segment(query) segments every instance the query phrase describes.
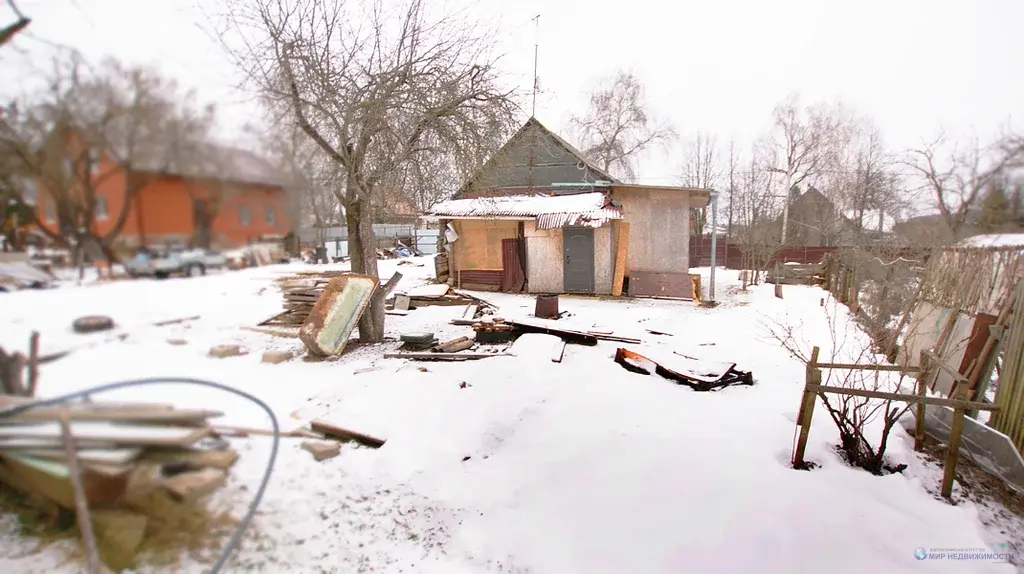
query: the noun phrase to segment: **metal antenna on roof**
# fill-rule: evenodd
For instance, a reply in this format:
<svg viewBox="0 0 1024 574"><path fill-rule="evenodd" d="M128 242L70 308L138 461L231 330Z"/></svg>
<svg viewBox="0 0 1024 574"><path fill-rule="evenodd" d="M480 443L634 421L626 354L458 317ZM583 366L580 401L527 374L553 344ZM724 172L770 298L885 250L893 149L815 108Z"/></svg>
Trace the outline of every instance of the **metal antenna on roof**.
<svg viewBox="0 0 1024 574"><path fill-rule="evenodd" d="M540 16L539 14L534 18L535 24L535 46L534 61L533 80L531 117L535 117L536 105L536 100L538 89L538 65L539 43L539 20Z"/></svg>

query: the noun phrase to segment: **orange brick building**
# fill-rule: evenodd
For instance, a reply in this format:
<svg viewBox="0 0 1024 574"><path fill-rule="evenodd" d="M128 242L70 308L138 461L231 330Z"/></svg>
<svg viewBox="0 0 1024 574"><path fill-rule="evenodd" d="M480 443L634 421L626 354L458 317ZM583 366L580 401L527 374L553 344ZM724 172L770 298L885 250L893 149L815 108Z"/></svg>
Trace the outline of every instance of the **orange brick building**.
<svg viewBox="0 0 1024 574"><path fill-rule="evenodd" d="M261 237L286 235L291 229L286 191L271 166L256 155L243 150L221 148L218 155L226 160L218 164L217 174L211 171L189 173L185 170L134 170L131 176L145 178L145 183L131 200L125 223L116 242L126 246L154 245L168 243L189 243L205 219L212 219L206 227L210 235L211 246L218 248L236 247ZM126 174L113 164L100 158L95 163L94 174L102 174L102 181L97 184L93 223L96 233L102 235L114 228L126 200ZM56 232L59 226L56 205L41 187L35 200L38 224Z"/></svg>

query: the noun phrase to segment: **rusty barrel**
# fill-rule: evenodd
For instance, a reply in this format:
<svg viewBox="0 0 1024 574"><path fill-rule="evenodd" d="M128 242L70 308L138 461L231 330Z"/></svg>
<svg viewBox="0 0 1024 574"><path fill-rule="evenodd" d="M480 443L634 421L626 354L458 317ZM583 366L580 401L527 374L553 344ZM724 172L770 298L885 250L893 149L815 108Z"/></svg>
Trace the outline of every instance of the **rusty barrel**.
<svg viewBox="0 0 1024 574"><path fill-rule="evenodd" d="M553 295L537 295L536 300L535 311L534 316L538 318L557 319L559 315L558 300L558 294Z"/></svg>

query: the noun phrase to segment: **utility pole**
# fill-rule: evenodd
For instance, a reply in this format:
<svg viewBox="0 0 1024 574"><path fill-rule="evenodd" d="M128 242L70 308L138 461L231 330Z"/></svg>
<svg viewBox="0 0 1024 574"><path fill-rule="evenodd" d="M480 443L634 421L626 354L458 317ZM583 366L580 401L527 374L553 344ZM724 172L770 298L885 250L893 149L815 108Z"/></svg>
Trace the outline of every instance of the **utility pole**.
<svg viewBox="0 0 1024 574"><path fill-rule="evenodd" d="M535 26L535 39L534 62L533 77L532 96L531 117L535 117L536 107L536 100L538 89L538 67L539 45L539 20L540 16L539 14L534 18Z"/></svg>

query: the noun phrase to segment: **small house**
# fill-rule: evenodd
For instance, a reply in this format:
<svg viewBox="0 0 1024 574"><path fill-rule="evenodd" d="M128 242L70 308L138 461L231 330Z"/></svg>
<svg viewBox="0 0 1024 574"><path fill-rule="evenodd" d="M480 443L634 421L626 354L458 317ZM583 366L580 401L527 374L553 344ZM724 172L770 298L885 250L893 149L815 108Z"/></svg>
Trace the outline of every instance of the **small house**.
<svg viewBox="0 0 1024 574"><path fill-rule="evenodd" d="M532 117L451 199L429 209L425 217L442 222L448 242L450 281L463 287L535 293L583 293L609 295L662 296L688 298L693 294L693 282L689 273L690 209L708 205L710 190L683 187L628 184L618 180Z"/></svg>

